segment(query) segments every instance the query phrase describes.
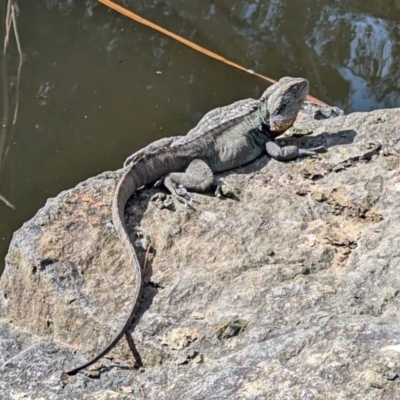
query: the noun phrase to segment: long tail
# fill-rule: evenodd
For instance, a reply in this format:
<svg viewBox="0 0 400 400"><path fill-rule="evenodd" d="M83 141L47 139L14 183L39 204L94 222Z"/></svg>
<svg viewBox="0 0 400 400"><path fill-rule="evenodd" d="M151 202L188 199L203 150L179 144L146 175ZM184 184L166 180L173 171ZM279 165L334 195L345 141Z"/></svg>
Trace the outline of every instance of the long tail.
<svg viewBox="0 0 400 400"><path fill-rule="evenodd" d="M141 294L143 283L142 271L135 251L130 241L127 229L124 220L124 211L126 203L132 194L138 189L144 185L155 181L165 174L174 171L184 171L191 159L195 158L207 147L201 145L194 141L194 144L188 143L176 146L172 148L162 148L156 151L144 155L138 160L131 164L128 169L120 180L115 191L112 208L112 217L115 228L129 258L130 263L134 266L137 284L133 297L133 303L123 326L115 336L99 354L90 361L67 372L68 375L74 375L81 370L93 364L104 356L117 344L131 324L136 312Z"/></svg>
<svg viewBox="0 0 400 400"><path fill-rule="evenodd" d="M109 352L119 341L123 336L131 324L136 313L141 295L143 283L142 271L135 251L130 241L124 221L124 211L126 203L135 190L143 185L135 181L132 176L130 168L120 180L115 191L112 208L112 217L115 228L125 248L125 252L129 255L130 261L134 266L137 284L135 291L133 294L133 301L132 306L126 318L125 322L119 331L115 336L99 354L89 361L67 372L68 375L73 375L95 363Z"/></svg>

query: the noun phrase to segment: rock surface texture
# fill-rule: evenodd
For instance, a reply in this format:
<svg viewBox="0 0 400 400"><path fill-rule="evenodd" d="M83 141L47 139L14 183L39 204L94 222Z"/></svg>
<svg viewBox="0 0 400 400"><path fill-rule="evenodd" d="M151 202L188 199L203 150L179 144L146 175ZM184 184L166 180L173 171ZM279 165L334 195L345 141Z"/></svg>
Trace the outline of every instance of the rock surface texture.
<svg viewBox="0 0 400 400"><path fill-rule="evenodd" d="M125 261L111 221L111 199L121 171L103 173L52 199L13 236L0 286L0 399L325 399L400 399L400 352L381 349L400 342L400 109L382 110L336 117L337 110L307 104L295 127L313 129L313 135L297 139L306 147L327 146L329 153L284 164L263 156L255 162L220 176L234 192L232 198L219 199L209 195L194 194L192 207L152 198L155 193L167 193L160 189L144 188L132 197L126 211L131 236L145 271L145 289L139 313L128 336L105 358L88 370L69 378L63 372L101 350L123 322L130 305L130 293L136 284L132 277L132 267Z"/></svg>

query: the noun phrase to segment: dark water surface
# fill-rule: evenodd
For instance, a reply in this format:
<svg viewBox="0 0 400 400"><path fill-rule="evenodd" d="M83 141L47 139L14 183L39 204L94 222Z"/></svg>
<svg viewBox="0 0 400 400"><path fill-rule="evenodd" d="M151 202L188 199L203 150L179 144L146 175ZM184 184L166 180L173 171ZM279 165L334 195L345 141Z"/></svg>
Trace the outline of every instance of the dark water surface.
<svg viewBox="0 0 400 400"><path fill-rule="evenodd" d="M0 271L13 232L42 207L47 199L100 172L119 168L129 154L160 137L185 134L209 109L243 98L259 96L267 85L259 79L212 60L164 36L123 17L92 0L18 0L18 26L24 58L21 80L19 114L12 139L12 145L0 174L0 193L16 206L15 211L0 202ZM144 17L240 64L276 79L284 75L303 76L310 80L312 94L330 104L340 106L348 112L400 106L400 1L330 0L201 0L138 1L124 0L121 4ZM14 94L18 57L15 42L11 40L8 50L8 86ZM2 24L1 44L4 39L5 0L0 5ZM5 103L0 94L0 113Z"/></svg>

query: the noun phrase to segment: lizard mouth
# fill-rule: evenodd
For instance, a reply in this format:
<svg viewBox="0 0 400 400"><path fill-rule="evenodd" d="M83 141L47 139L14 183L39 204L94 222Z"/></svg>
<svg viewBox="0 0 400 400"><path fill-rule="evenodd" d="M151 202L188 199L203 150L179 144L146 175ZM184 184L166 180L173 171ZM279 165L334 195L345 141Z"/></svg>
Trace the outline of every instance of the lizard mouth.
<svg viewBox="0 0 400 400"><path fill-rule="evenodd" d="M293 121L294 120L290 120L288 121L275 121L274 125L275 126L271 127L271 132L272 130L274 136L278 136L280 135L292 125Z"/></svg>

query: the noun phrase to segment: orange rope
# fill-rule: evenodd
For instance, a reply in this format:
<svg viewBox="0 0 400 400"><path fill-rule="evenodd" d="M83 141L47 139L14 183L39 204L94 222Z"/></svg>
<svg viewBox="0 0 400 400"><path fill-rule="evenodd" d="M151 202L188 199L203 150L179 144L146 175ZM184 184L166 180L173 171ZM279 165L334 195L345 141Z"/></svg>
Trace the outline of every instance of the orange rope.
<svg viewBox="0 0 400 400"><path fill-rule="evenodd" d="M276 81L270 78L243 67L229 60L194 43L149 21L109 0L98 0L99 2L112 9L122 14L131 19L171 37L176 40L197 51L208 56L226 64L251 74L263 79L271 83L276 83ZM314 102L325 105L327 104L309 95L306 99Z"/></svg>

